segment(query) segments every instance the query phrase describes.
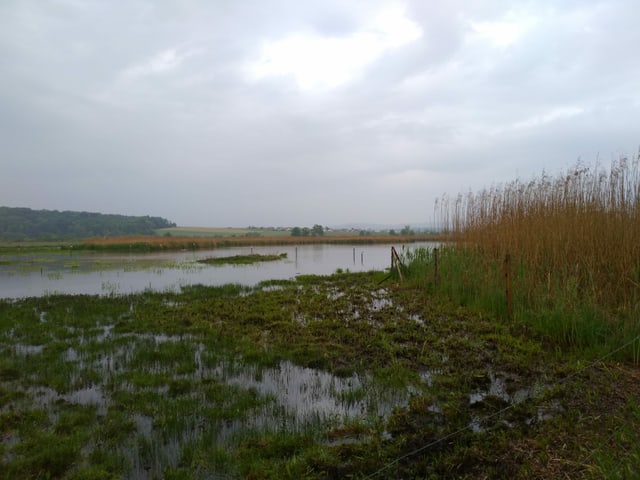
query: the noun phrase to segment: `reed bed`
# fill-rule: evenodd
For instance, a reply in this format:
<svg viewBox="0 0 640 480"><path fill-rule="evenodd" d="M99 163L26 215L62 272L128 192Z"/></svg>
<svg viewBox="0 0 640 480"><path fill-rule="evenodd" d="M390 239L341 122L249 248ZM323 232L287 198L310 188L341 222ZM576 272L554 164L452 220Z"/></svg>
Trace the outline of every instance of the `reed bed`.
<svg viewBox="0 0 640 480"><path fill-rule="evenodd" d="M640 153L633 158L624 157L612 162L608 170L597 164L591 168L580 163L554 177L546 173L526 183L519 180L453 198L443 197L435 207L442 230L451 234L455 241L452 247L443 250L455 254L442 256L442 275L455 273L456 292L448 285L451 295L463 298L463 303L477 301L504 310L504 258L510 254L515 314L531 319L540 330L572 346L612 346L622 344L640 333ZM640 348L636 343L629 352L635 364L640 362Z"/></svg>
<svg viewBox="0 0 640 480"><path fill-rule="evenodd" d="M398 235L362 236L330 236L308 237L285 237L281 236L267 237L165 237L143 236L97 238L87 239L76 245L71 246L74 249L109 251L121 251L126 250L143 251L212 249L230 247L254 246L321 244L366 244L408 242L439 240L441 236L430 234L403 236Z"/></svg>

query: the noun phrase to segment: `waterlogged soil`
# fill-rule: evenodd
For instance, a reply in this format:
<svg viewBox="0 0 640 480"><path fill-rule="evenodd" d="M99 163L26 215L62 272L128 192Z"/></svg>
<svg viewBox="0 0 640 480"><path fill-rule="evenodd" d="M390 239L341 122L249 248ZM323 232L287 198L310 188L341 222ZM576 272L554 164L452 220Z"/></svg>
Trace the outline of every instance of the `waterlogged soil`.
<svg viewBox="0 0 640 480"><path fill-rule="evenodd" d="M386 281L384 273L373 272L299 277L295 280L264 282L256 286L184 287L182 291L109 296L63 295L0 301L0 478L133 478L296 478L608 478L634 478L640 471L636 445L640 439L640 376L635 368L610 362L594 363L539 339L522 327L438 302L420 290Z"/></svg>

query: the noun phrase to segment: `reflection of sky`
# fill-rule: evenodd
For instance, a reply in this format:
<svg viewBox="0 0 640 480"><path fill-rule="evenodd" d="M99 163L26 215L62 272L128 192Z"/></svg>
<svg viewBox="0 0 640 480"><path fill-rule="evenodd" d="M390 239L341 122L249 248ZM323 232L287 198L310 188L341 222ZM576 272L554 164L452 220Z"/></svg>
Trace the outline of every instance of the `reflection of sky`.
<svg viewBox="0 0 640 480"><path fill-rule="evenodd" d="M247 369L227 378L227 383L239 385L245 388L257 388L262 394L275 395L281 403L301 421L317 416L327 418L336 415L341 418L358 417L369 414L384 415L388 414L394 406L406 405L408 393L407 389L396 389L385 391L370 381L355 374L347 378L338 378L327 372L298 366L288 362L282 362L275 368ZM345 393L356 392L363 387L368 392L363 400L352 401L340 397Z"/></svg>
<svg viewBox="0 0 640 480"><path fill-rule="evenodd" d="M297 366L289 362L282 362L278 368L260 370L260 376L253 371L241 372L228 379L228 383L240 385L244 388L256 388L263 394L276 395L285 406L294 412L299 419L303 420L313 414L318 414L322 417L327 417L335 413L342 417L349 416L356 416L364 414L363 405L356 403L350 404L343 402L338 398L340 394L361 387L361 383L357 375L344 379L338 378L326 372Z"/></svg>
<svg viewBox="0 0 640 480"><path fill-rule="evenodd" d="M79 294L126 294L146 290L175 290L182 286L194 284L219 285L230 283L253 285L263 280L276 279L289 279L301 274L332 274L338 269L353 271L385 270L390 264L390 245L304 245L298 246L245 247L189 252L174 252L130 255L81 253L22 257L21 260L30 262L28 269L13 262L16 257L3 257L10 264L0 264L0 298L16 298L56 293ZM254 252L259 254L286 253L288 258L280 261L262 262L250 265L234 265L212 266L200 264L196 260L209 257L224 257ZM408 248L436 245L432 243L415 243ZM109 268L99 267L109 262Z"/></svg>

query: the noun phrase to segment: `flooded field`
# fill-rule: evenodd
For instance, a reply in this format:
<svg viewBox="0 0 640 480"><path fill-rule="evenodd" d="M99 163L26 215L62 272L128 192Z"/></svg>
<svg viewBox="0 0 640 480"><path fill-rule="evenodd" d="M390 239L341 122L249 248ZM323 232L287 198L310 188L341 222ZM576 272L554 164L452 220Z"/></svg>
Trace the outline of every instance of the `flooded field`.
<svg viewBox="0 0 640 480"><path fill-rule="evenodd" d="M8 473L49 471L60 474L71 468L71 464L99 465L106 471L115 471L130 479L158 478L196 452L209 452L214 460L202 472L226 471L233 478L238 468L231 459L220 458L249 440L266 434L312 439L326 445L355 441L370 426L389 416L394 408L408 404L409 397L428 384L419 377L392 387L376 379L374 374L347 364L333 372L313 354L297 358L275 346L268 324L251 332L232 324L220 329L217 315L201 317L202 313L192 309L195 302L212 301L221 315L251 305L257 315L272 294L288 292L289 301L270 305L271 315L290 320L295 328L318 321L303 306L283 315L284 307L294 299L298 288L288 284L278 286L270 283L255 290L240 287L212 289L198 286L184 294L141 294L136 296L102 297L53 296L3 304L0 333L3 437L0 446ZM392 303L380 299L380 293L351 312L352 322ZM338 301L335 288L326 289L317 285L311 289L318 295ZM41 448L45 459L36 459L24 448ZM51 433L42 437L40 428L46 425ZM351 425L344 433L327 433ZM236 322L248 321L240 314Z"/></svg>
<svg viewBox="0 0 640 480"><path fill-rule="evenodd" d="M377 258L384 269L389 247L343 248L322 249L311 247L294 252L240 249L139 256L35 257L21 273L13 260L2 265L8 278L45 278L64 288L90 283L94 289L101 274L117 273L116 278L131 280L130 274L147 275L147 285L97 289L96 295L56 294L49 291L0 299L0 478L129 479L214 479L443 478L530 478L545 450L557 442L583 449L581 431L608 432L608 422L638 415L639 408L616 397L606 405L615 415L602 415L600 398L611 391L610 368L575 373L571 360L546 349L544 343L515 324L505 324L454 305L438 303L423 290L389 278L385 271L372 271L366 260ZM212 266L198 262L205 257L247 255L277 255L273 261L237 266ZM227 271L249 279L231 284L215 276ZM333 275L302 275L316 259L321 272ZM269 278L281 270L282 277L259 281L263 268ZM619 373L615 385L633 378ZM207 278L211 285L197 284L195 278ZM175 280L185 271L189 281ZM152 283L156 276L170 283ZM320 259L338 260L327 266Z"/></svg>
<svg viewBox="0 0 640 480"><path fill-rule="evenodd" d="M0 298L18 298L59 293L74 294L125 294L147 290L178 290L183 286L196 284L211 285L221 285L231 283L254 285L261 281L275 279L289 279L302 274L330 274L338 270L357 272L390 268L390 245L318 245L246 247L140 254L125 254L81 252L46 254L0 255ZM265 255L283 255L283 260L243 265L207 265L201 260L238 255L246 255L251 253ZM410 244L410 248L438 244L421 242Z"/></svg>

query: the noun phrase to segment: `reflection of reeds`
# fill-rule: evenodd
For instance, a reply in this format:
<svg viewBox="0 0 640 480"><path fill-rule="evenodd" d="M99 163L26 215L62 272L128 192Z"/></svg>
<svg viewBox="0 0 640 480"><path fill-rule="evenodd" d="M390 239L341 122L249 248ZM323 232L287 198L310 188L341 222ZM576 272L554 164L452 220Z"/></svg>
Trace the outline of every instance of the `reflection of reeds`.
<svg viewBox="0 0 640 480"><path fill-rule="evenodd" d="M440 200L436 210L442 229L450 232L457 241L455 251L474 257L475 266L467 264L464 274L474 276L475 289L487 289L481 285L499 286L501 261L508 252L514 260L514 282L521 306L556 309L555 319L544 320L570 343L581 343L580 325L584 322L590 325L588 335L607 337L614 332L638 330L636 317L640 306L640 154L633 159L623 158L613 162L608 170L599 165L588 167L579 163L567 172L553 178L545 173L529 182L515 181L478 192ZM615 318L627 319L621 324ZM573 323L558 327L568 321ZM566 320L566 312L572 319Z"/></svg>

